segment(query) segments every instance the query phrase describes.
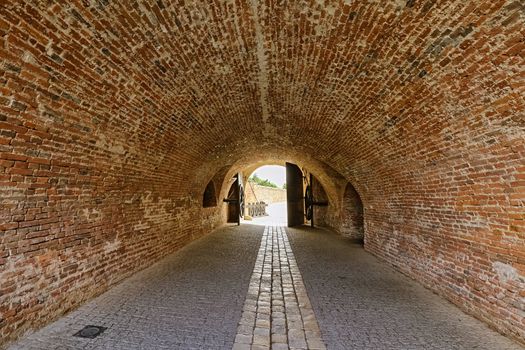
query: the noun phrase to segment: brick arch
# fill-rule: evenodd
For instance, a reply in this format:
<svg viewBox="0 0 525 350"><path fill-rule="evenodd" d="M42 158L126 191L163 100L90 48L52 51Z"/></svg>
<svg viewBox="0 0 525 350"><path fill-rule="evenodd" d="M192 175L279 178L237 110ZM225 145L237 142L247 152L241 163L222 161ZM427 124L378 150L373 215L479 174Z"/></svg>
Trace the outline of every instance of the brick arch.
<svg viewBox="0 0 525 350"><path fill-rule="evenodd" d="M2 209L0 228L16 247L0 238L0 280L14 281L16 288L0 296L1 314L12 315L0 324L1 339L10 339L53 318L221 224L221 211L200 208L202 192L212 177L224 192L224 180L253 161L291 160L310 168L319 178L331 198L339 196L350 181L365 202L367 238L365 248L504 333L523 340L525 333L521 296L514 291L524 289L525 147L523 81L522 8L517 1L344 1L324 3L275 2L271 8L260 2L236 1L234 6L212 2L149 2L141 0L128 7L126 1L68 2L30 6L25 1L10 1L0 8L0 181ZM28 284L35 278L41 279L41 289ZM30 300L42 301L37 310ZM10 276L28 276L22 282Z"/></svg>
<svg viewBox="0 0 525 350"><path fill-rule="evenodd" d="M345 181L343 177L324 163L309 157L305 157L295 153L290 157L291 153L289 151L285 157L277 151L270 152L252 153L252 157L244 157L233 164L223 178L223 183L221 187L221 194L224 196L229 186L230 179L238 172L243 172L245 177L256 169L264 165L279 165L283 164L287 161L298 164L314 174L325 190L329 201L334 204L335 208L338 208L339 204L337 200L341 185Z"/></svg>

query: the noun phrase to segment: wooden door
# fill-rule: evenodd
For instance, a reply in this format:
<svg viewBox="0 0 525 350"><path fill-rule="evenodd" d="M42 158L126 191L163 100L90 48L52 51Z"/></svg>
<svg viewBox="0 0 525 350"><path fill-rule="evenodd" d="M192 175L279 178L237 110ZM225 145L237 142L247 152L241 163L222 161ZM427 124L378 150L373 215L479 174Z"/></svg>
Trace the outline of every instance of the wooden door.
<svg viewBox="0 0 525 350"><path fill-rule="evenodd" d="M301 170L297 165L290 163L286 163L286 176L287 198L287 207L288 227L298 226L304 224L304 208L303 185L303 174Z"/></svg>
<svg viewBox="0 0 525 350"><path fill-rule="evenodd" d="M228 222L235 222L239 224L241 219L244 215L244 191L242 175L241 173L237 173L234 177L235 181L231 186L228 195L228 197L223 201L228 203Z"/></svg>

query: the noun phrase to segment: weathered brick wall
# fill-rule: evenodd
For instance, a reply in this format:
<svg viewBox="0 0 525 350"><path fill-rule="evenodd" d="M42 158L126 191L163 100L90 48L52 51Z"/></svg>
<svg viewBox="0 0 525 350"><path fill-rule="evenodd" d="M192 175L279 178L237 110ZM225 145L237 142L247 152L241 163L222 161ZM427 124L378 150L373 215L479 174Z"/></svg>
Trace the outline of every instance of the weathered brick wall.
<svg viewBox="0 0 525 350"><path fill-rule="evenodd" d="M524 339L523 319L525 280L525 248L524 226L522 173L524 152L521 141L515 139L510 147L499 145L484 147L480 145L481 151L477 156L444 160L432 166L425 167L415 179L414 173L398 170L395 184L383 187L383 191L365 199L365 236L366 248L458 305L503 332Z"/></svg>
<svg viewBox="0 0 525 350"><path fill-rule="evenodd" d="M114 1L54 2L14 0L0 5L0 334L3 343L33 327L37 327L103 290L108 286L224 222L225 205L202 209L202 193L211 178L217 178L222 199L230 174L255 164L297 162L317 174L334 208L327 208L327 218L341 212L335 201L349 181L355 186L364 203L365 248L502 332L524 342L525 238L525 182L524 19L522 2L513 0L447 1L328 1L307 5L300 2L228 2Z"/></svg>
<svg viewBox="0 0 525 350"><path fill-rule="evenodd" d="M245 187L246 203L254 203L258 201L262 201L268 204L279 202L286 202L286 190L284 189L267 187L251 183L251 186L248 182Z"/></svg>
<svg viewBox="0 0 525 350"><path fill-rule="evenodd" d="M343 196L341 212L340 224L338 228L341 233L342 234L348 237L360 239L364 239L364 220L363 205L360 197L353 186L349 183L346 187Z"/></svg>
<svg viewBox="0 0 525 350"><path fill-rule="evenodd" d="M8 342L28 330L37 328L105 290L110 286L208 232L225 221L220 208L200 208L205 181L192 189L191 169L198 166L199 151L189 140L185 143L192 151L178 152L176 142L169 135L173 135L153 104L155 89L151 89L153 77L135 76L130 68L123 68L112 47L112 54L106 54L106 49L91 47L85 40L95 40L81 29L69 10L64 12L66 22L50 15L43 17L39 9L23 2L19 6L14 3L0 5L0 348ZM176 171L168 170L174 162L178 164ZM172 124L187 131L188 125ZM49 7L50 14L58 5ZM151 87L143 90L142 83ZM134 100L131 95L142 96ZM151 117L142 119L144 113Z"/></svg>
<svg viewBox="0 0 525 350"><path fill-rule="evenodd" d="M79 168L74 164L65 164L40 158L26 158L4 154L2 163L7 179L2 184L2 218L0 242L2 257L0 264L0 331L3 339L8 339L30 328L37 327L98 294L123 278L181 247L221 224L222 220L216 209L200 209L191 197L170 197L170 193L145 183L129 184L120 186L95 182L94 177L102 176L126 183L128 179L88 165ZM35 148L25 147L23 153L28 153ZM32 135L32 130L28 129L23 135ZM27 171L22 176L18 169Z"/></svg>
<svg viewBox="0 0 525 350"><path fill-rule="evenodd" d="M96 182L93 178L100 176L107 179L113 176L115 181L127 182L126 176L121 176L87 165L80 168L73 164L64 164L39 158L25 158L17 156L15 161L5 160L16 158L10 155L4 154L2 163L7 179L2 184L2 218L0 244L2 258L0 262L0 330L3 340L7 340L31 328L37 327L102 292L121 279L172 252L221 224L222 219L215 208L199 209L194 199L187 197L170 197L170 192L152 185L145 183L119 185ZM35 149L27 146L23 153L27 153ZM32 136L32 130L28 129L24 134ZM19 169L25 170L24 175L19 175Z"/></svg>
<svg viewBox="0 0 525 350"><path fill-rule="evenodd" d="M311 185L313 189L313 197L316 202L324 202L328 203L328 206L314 206L314 225L319 226L327 226L332 227L332 221L334 220L333 215L336 211L333 205L338 204L330 201L322 185L314 175Z"/></svg>
<svg viewBox="0 0 525 350"><path fill-rule="evenodd" d="M338 198L338 203L332 203L329 207L316 209L320 212L317 215L322 217L322 220L316 220L319 225L330 227L342 235L349 238L356 239L364 239L364 216L362 200L352 184L348 183Z"/></svg>

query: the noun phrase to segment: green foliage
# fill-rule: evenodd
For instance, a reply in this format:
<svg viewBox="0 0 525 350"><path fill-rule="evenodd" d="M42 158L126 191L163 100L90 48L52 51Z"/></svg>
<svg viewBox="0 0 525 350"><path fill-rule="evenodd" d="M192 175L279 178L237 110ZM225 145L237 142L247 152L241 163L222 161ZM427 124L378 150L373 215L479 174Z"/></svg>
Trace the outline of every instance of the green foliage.
<svg viewBox="0 0 525 350"><path fill-rule="evenodd" d="M266 179L260 179L256 173L250 177L250 180L259 185L274 188L278 188L278 186L274 183Z"/></svg>

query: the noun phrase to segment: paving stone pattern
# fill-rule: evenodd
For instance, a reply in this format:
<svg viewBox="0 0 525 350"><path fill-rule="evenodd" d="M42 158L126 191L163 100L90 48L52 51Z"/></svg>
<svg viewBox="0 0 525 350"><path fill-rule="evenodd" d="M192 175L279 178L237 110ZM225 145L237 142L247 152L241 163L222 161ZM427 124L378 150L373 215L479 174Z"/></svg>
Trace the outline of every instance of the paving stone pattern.
<svg viewBox="0 0 525 350"><path fill-rule="evenodd" d="M166 349L231 349L233 343L263 230L261 226L246 226L221 229L191 244L158 263L132 277L75 311L12 346L12 350L96 349L119 350L145 349L149 350ZM72 335L87 325L97 325L109 328L96 339L77 338Z"/></svg>
<svg viewBox="0 0 525 350"><path fill-rule="evenodd" d="M149 268L133 276L104 294L39 331L12 345L11 350L62 350L93 349L122 350L193 349L260 350L264 349L393 350L471 350L524 350L520 345L494 331L412 280L400 274L364 250L361 245L325 230L305 228L288 228L272 225L243 225L223 228L189 245ZM94 339L77 338L72 335L87 325L108 327L100 336Z"/></svg>
<svg viewBox="0 0 525 350"><path fill-rule="evenodd" d="M524 350L522 346L492 330L483 323L464 313L456 307L407 277L397 272L383 262L363 250L362 245L326 230L305 228L287 228L290 241L292 247L325 342L328 350L372 349L377 350L450 350L454 349L501 350Z"/></svg>
<svg viewBox="0 0 525 350"><path fill-rule="evenodd" d="M318 325L303 284L302 278L289 243L283 226L266 226L252 276L247 296L234 345L233 350L260 350L273 349L277 350L292 349L326 349L321 339Z"/></svg>

